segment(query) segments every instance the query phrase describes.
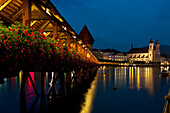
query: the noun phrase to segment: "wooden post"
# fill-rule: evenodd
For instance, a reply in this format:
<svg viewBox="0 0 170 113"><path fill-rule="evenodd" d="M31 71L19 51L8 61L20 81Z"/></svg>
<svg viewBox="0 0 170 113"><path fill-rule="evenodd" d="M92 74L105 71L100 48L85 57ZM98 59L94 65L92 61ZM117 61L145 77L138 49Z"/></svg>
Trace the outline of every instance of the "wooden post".
<svg viewBox="0 0 170 113"><path fill-rule="evenodd" d="M59 75L57 75L56 71L54 74L52 85L47 95L49 97L56 85L56 83L58 79Z"/></svg>
<svg viewBox="0 0 170 113"><path fill-rule="evenodd" d="M71 89L71 71L68 71L66 76L67 80L66 89L66 95L70 95Z"/></svg>
<svg viewBox="0 0 170 113"><path fill-rule="evenodd" d="M70 47L70 36L67 32L67 47Z"/></svg>
<svg viewBox="0 0 170 113"><path fill-rule="evenodd" d="M46 95L46 72L41 72L41 95L44 96Z"/></svg>
<svg viewBox="0 0 170 113"><path fill-rule="evenodd" d="M66 77L67 75L67 83L70 83L71 81L71 71L68 71Z"/></svg>
<svg viewBox="0 0 170 113"><path fill-rule="evenodd" d="M22 76L21 87L20 92L20 96L23 97L25 96L26 92L26 88L27 80L27 76L26 72L23 72L21 76Z"/></svg>
<svg viewBox="0 0 170 113"><path fill-rule="evenodd" d="M75 39L75 50L78 51L78 43Z"/></svg>
<svg viewBox="0 0 170 113"><path fill-rule="evenodd" d="M66 95L66 91L64 90L66 90L65 83L65 79L64 72L60 72L60 82L61 90L60 91L62 95L63 93L64 97Z"/></svg>
<svg viewBox="0 0 170 113"><path fill-rule="evenodd" d="M22 8L23 6L22 19L23 23L21 23L25 26L26 26L30 27L31 17L31 0L22 0L23 3Z"/></svg>
<svg viewBox="0 0 170 113"><path fill-rule="evenodd" d="M88 65L87 69L87 73L86 76L89 80L90 69Z"/></svg>
<svg viewBox="0 0 170 113"><path fill-rule="evenodd" d="M57 22L53 22L53 39L56 40L57 40L58 37L58 33L57 24L58 26Z"/></svg>
<svg viewBox="0 0 170 113"><path fill-rule="evenodd" d="M77 82L80 83L81 83L81 78L83 70L83 68L79 69L81 70L78 70L76 74L77 74Z"/></svg>

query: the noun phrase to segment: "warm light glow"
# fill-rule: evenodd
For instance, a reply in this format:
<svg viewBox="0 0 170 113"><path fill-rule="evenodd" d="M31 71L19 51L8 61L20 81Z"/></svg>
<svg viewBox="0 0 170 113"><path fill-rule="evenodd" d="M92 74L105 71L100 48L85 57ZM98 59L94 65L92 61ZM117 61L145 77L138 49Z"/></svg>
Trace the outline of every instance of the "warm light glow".
<svg viewBox="0 0 170 113"><path fill-rule="evenodd" d="M140 87L140 70L138 66L137 71L137 88L139 91Z"/></svg>
<svg viewBox="0 0 170 113"><path fill-rule="evenodd" d="M63 21L59 15L54 15L60 22L64 22Z"/></svg>
<svg viewBox="0 0 170 113"><path fill-rule="evenodd" d="M6 7L12 0L8 0L7 2L3 4L0 8L0 11Z"/></svg>
<svg viewBox="0 0 170 113"><path fill-rule="evenodd" d="M76 36L73 36L74 39L76 39Z"/></svg>
<svg viewBox="0 0 170 113"><path fill-rule="evenodd" d="M44 10L45 10L45 7L43 6L40 7Z"/></svg>
<svg viewBox="0 0 170 113"><path fill-rule="evenodd" d="M31 22L31 25L30 26L34 25L37 21L36 19L35 21Z"/></svg>
<svg viewBox="0 0 170 113"><path fill-rule="evenodd" d="M87 57L90 58L90 54L88 53L87 52Z"/></svg>
<svg viewBox="0 0 170 113"><path fill-rule="evenodd" d="M46 9L46 13L50 15L51 15L50 12L50 11L47 7Z"/></svg>
<svg viewBox="0 0 170 113"><path fill-rule="evenodd" d="M85 95L85 102L81 104L81 108L82 108L80 111L80 113L91 113L93 105L94 98L96 94L97 86L97 79L95 79L91 84L91 89L90 87Z"/></svg>
<svg viewBox="0 0 170 113"><path fill-rule="evenodd" d="M79 41L77 42L80 44L83 42Z"/></svg>

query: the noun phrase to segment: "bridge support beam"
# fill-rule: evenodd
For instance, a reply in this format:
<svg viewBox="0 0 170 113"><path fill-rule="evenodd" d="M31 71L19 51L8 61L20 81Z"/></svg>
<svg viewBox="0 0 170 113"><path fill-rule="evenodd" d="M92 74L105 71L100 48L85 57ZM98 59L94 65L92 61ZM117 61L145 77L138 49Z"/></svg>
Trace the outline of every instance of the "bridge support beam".
<svg viewBox="0 0 170 113"><path fill-rule="evenodd" d="M23 6L22 19L23 23L21 23L25 26L26 26L30 27L31 17L31 0L22 0L23 4L22 8Z"/></svg>
<svg viewBox="0 0 170 113"><path fill-rule="evenodd" d="M65 79L64 72L60 72L60 87L61 85L60 93L65 96L66 96L66 90Z"/></svg>
<svg viewBox="0 0 170 113"><path fill-rule="evenodd" d="M52 92L54 89L56 85L57 79L58 81L59 76L57 72L54 72L54 75L52 85L47 95L49 97Z"/></svg>
<svg viewBox="0 0 170 113"><path fill-rule="evenodd" d="M34 83L31 76L30 76L29 72L25 72L25 70L22 74L22 80L20 92L20 96L23 96L21 97L25 96L26 92L27 81L28 77L34 90L37 96L39 96L39 94L35 84Z"/></svg>
<svg viewBox="0 0 170 113"><path fill-rule="evenodd" d="M66 75L67 84L66 85L66 95L70 95L71 89L71 71L68 71Z"/></svg>
<svg viewBox="0 0 170 113"><path fill-rule="evenodd" d="M21 74L22 79L20 92L20 96L23 97L24 97L26 93L26 89L27 79L28 78L26 74L23 72Z"/></svg>
<svg viewBox="0 0 170 113"><path fill-rule="evenodd" d="M46 72L41 72L41 96L45 96L46 94Z"/></svg>
<svg viewBox="0 0 170 113"><path fill-rule="evenodd" d="M53 39L56 40L57 40L58 36L58 31L57 26L58 26L57 22L53 22Z"/></svg>

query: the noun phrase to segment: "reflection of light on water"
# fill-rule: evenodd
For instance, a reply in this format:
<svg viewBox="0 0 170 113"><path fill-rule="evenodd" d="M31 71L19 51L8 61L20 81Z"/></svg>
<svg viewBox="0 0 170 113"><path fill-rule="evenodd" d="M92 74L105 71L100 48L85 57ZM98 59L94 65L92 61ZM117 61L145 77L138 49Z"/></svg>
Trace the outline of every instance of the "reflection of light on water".
<svg viewBox="0 0 170 113"><path fill-rule="evenodd" d="M140 87L140 70L138 66L137 71L137 88L139 91Z"/></svg>
<svg viewBox="0 0 170 113"><path fill-rule="evenodd" d="M153 95L154 91L154 86L153 73L153 68L148 68L148 72L147 70L148 74L148 80L149 78L148 85L149 83L148 87L149 93L151 95Z"/></svg>
<svg viewBox="0 0 170 113"><path fill-rule="evenodd" d="M134 89L134 80L133 75L134 77L133 73L134 75L133 71L133 67L130 67L129 70L129 85L130 89Z"/></svg>
<svg viewBox="0 0 170 113"><path fill-rule="evenodd" d="M106 66L103 66L103 90L105 90L106 86L106 77L105 79L106 75Z"/></svg>
<svg viewBox="0 0 170 113"><path fill-rule="evenodd" d="M103 90L105 90L106 86L106 77L105 79L106 75L107 74L103 74Z"/></svg>
<svg viewBox="0 0 170 113"><path fill-rule="evenodd" d="M92 87L88 89L88 91L85 95L85 102L82 104L81 108L82 108L80 112L81 113L91 113L93 105L93 101L96 93L97 86L96 81L97 83L97 79L96 79L92 82L91 86Z"/></svg>

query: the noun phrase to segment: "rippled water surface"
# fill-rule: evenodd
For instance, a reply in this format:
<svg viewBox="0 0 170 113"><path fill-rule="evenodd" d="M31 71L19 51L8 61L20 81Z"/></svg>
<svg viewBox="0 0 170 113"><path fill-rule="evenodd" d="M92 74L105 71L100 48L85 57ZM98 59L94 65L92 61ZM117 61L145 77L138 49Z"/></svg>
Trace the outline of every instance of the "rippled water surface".
<svg viewBox="0 0 170 113"><path fill-rule="evenodd" d="M73 86L71 86L71 93L65 97L59 96L55 99L49 98L37 98L31 85L29 80L28 82L27 89L26 98L21 100L19 94L21 82L21 77L19 76L14 77L10 78L5 78L5 83L0 85L0 113L30 113L49 112L53 110L63 113L65 112L76 113L162 113L164 105L164 96L168 95L169 89L169 78L160 78L159 75L162 68L156 67L102 67L99 68L96 76L89 86L88 84L82 86L82 88L76 88ZM36 85L39 93L41 88L41 81L39 73L34 73L33 79ZM50 87L51 75L47 75L46 86L48 91ZM59 92L59 82L57 82L56 88L56 92Z"/></svg>

